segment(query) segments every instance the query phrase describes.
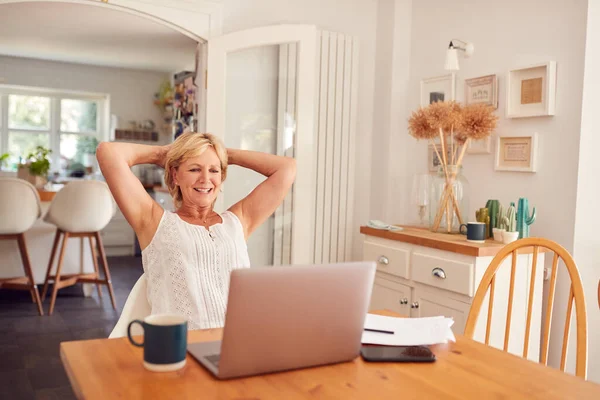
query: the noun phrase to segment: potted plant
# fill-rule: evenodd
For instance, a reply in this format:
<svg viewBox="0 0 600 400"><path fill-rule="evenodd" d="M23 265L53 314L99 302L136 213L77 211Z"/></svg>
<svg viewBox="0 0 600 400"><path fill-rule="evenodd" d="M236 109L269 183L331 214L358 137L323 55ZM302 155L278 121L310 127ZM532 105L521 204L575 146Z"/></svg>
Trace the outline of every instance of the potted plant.
<svg viewBox="0 0 600 400"><path fill-rule="evenodd" d="M515 208L514 203L511 203L510 207L507 209L506 214L503 218L504 226L506 230L502 232L503 243L508 244L513 242L517 240L519 236L519 232L517 231L516 218L516 212Z"/></svg>
<svg viewBox="0 0 600 400"><path fill-rule="evenodd" d="M34 150L27 155L25 164L19 165L18 174L18 178L27 180L35 186L40 187L45 185L47 181L47 176L50 169L50 161L49 156L53 151L42 146L37 146Z"/></svg>
<svg viewBox="0 0 600 400"><path fill-rule="evenodd" d="M0 156L0 170L1 170L8 164L8 160L10 156L9 153L5 153L1 155Z"/></svg>

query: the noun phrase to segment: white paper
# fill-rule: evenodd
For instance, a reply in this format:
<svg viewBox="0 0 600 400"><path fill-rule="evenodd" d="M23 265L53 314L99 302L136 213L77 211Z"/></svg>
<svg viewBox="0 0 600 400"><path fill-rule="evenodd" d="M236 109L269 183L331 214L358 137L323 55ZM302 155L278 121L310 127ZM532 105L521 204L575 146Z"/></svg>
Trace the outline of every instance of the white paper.
<svg viewBox="0 0 600 400"><path fill-rule="evenodd" d="M455 337L451 329L454 322L452 318L446 318L442 316L437 317L415 318L399 318L367 314L365 321L364 328L390 331L394 332L393 334L364 331L362 337L362 344L374 344L396 346L405 346L428 345L443 343L450 341L455 342Z"/></svg>

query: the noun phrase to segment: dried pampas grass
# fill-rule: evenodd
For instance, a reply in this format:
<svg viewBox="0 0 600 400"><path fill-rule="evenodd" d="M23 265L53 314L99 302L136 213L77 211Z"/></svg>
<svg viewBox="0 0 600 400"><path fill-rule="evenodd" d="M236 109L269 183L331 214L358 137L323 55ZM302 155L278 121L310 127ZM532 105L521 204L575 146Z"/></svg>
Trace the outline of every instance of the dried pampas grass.
<svg viewBox="0 0 600 400"><path fill-rule="evenodd" d="M442 147L441 151L444 156L440 160L445 173L446 183L432 228L433 232L438 230L444 212L448 213L446 221L451 221L450 214L455 212L460 223L463 223L453 186L456 175L446 167L450 164L461 165L464 156L470 140L478 140L488 137L496 128L498 119L492 107L484 104L473 104L464 107L454 101L436 102L424 108L420 108L412 113L408 121L409 133L418 140L424 139L429 140L433 143L435 138L439 137ZM447 159L445 156L450 148L452 156ZM450 224L448 224L448 232L450 232Z"/></svg>
<svg viewBox="0 0 600 400"><path fill-rule="evenodd" d="M460 134L474 140L482 139L490 135L497 125L498 117L493 112L493 107L481 103L479 104L474 104L464 107L462 111L462 119L460 127Z"/></svg>
<svg viewBox="0 0 600 400"><path fill-rule="evenodd" d="M418 110L414 111L409 119L409 133L414 137L419 140L424 139L429 140L435 138L438 134L437 130L432 128L429 122L427 113L427 109L419 108Z"/></svg>

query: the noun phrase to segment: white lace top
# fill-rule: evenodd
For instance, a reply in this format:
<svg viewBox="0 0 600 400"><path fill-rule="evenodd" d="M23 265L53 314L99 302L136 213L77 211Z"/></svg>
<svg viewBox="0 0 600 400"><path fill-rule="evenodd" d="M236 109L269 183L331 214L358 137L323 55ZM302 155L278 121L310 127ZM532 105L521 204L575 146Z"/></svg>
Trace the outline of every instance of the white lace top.
<svg viewBox="0 0 600 400"><path fill-rule="evenodd" d="M147 295L152 314L168 313L186 316L188 320L188 329L201 329L222 327L224 323L229 284L230 272L235 269L249 267L250 263L242 225L234 213L227 211L220 215L223 223L212 225L208 230L204 227L186 222L174 213L165 210L152 241L142 252L142 261L148 284Z"/></svg>

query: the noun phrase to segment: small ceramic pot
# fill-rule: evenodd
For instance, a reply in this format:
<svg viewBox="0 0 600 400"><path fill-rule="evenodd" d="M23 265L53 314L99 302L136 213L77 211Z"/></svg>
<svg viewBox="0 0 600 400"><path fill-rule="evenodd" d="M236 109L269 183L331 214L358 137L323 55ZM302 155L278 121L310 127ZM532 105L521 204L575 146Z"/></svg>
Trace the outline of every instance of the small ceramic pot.
<svg viewBox="0 0 600 400"><path fill-rule="evenodd" d="M511 232L506 231L502 232L503 243L506 244L512 243L518 239L519 234L518 230L517 232Z"/></svg>
<svg viewBox="0 0 600 400"><path fill-rule="evenodd" d="M503 242L503 232L505 232L505 229L495 228L493 228L493 236L494 240L499 242Z"/></svg>

